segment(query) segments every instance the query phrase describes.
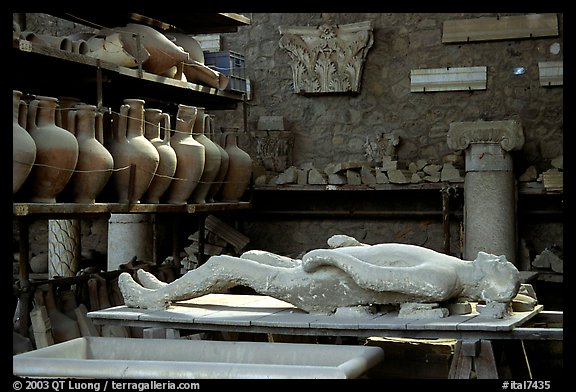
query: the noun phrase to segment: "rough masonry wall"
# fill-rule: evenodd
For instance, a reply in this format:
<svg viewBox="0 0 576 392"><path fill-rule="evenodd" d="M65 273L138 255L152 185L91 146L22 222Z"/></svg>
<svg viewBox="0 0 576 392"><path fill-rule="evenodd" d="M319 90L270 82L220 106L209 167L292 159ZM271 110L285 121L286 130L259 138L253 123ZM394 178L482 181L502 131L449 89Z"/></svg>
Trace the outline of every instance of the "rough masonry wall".
<svg viewBox="0 0 576 392"><path fill-rule="evenodd" d="M381 133L399 134L398 159L408 162L423 158L441 162L443 156L451 152L445 144L450 123L464 121L517 119L523 124L526 142L516 161L518 176L530 165L536 165L539 172L550 168L550 160L562 154L563 136L563 87L540 87L538 62L563 60L563 17L558 13L559 37L448 44L442 44L443 21L493 16L497 14L375 13L312 13L274 14L252 13L250 26L241 27L237 33L223 34L223 49L245 54L247 76L252 82L252 99L248 104L248 130L255 130L259 116L283 116L289 130L295 134L293 161L297 166L310 161L321 169L328 163L364 159L366 140L373 140ZM280 34L277 26L314 26L322 24L345 24L370 20L374 27L374 43L367 56L359 95L327 95L308 97L294 93L288 53L279 47ZM487 66L487 87L486 91L410 93L410 69ZM243 128L242 107L235 112L217 112L216 126L237 126ZM516 75L513 70L524 66L525 74ZM241 140L246 148L253 141Z"/></svg>

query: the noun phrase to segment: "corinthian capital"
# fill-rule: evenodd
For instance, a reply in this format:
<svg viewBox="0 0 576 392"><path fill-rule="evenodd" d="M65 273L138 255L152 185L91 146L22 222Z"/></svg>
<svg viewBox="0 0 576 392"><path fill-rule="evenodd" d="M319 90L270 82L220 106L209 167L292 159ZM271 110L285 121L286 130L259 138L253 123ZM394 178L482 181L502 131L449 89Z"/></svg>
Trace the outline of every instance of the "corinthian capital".
<svg viewBox="0 0 576 392"><path fill-rule="evenodd" d="M291 59L290 63L293 73L294 89L296 93L306 94L359 92L363 66L368 51L373 43L373 34L371 21L342 25L324 25L312 27L301 27L297 26L285 27L279 26L281 36L279 46L287 51Z"/></svg>
<svg viewBox="0 0 576 392"><path fill-rule="evenodd" d="M448 147L455 150L461 150L466 149L469 145L474 143L483 144L499 144L506 151L518 150L524 145L524 136L521 124L515 120L505 120L503 121L483 121L461 122L451 123L447 138Z"/></svg>

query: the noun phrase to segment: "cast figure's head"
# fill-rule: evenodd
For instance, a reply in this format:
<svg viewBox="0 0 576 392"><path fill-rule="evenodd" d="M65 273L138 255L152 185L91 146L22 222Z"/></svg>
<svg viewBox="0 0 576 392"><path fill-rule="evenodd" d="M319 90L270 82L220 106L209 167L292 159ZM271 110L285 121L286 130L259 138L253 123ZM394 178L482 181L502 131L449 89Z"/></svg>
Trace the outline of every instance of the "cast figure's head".
<svg viewBox="0 0 576 392"><path fill-rule="evenodd" d="M480 251L474 261L475 270L479 279L475 290L479 300L483 300L487 302L502 302L500 303L510 302L517 294L520 287L519 271L512 263L508 261L504 255L498 256Z"/></svg>

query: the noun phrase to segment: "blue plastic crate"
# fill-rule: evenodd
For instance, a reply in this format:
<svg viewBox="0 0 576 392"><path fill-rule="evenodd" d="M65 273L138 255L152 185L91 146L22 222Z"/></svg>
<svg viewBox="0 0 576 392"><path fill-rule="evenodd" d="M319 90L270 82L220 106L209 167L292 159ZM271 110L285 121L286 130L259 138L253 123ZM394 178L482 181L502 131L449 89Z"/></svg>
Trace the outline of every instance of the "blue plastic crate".
<svg viewBox="0 0 576 392"><path fill-rule="evenodd" d="M245 60L244 55L231 51L221 51L219 52L204 52L205 65L227 76L232 76L240 78L246 78L245 69Z"/></svg>
<svg viewBox="0 0 576 392"><path fill-rule="evenodd" d="M247 92L247 81L245 78L241 78L233 76L229 76L229 82L225 90L229 90L241 92Z"/></svg>

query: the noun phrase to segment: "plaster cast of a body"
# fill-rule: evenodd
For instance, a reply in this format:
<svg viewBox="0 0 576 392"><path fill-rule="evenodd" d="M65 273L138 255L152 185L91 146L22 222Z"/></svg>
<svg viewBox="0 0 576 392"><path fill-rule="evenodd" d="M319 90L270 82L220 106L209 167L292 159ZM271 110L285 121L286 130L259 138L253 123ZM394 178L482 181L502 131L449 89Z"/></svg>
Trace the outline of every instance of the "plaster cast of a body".
<svg viewBox="0 0 576 392"><path fill-rule="evenodd" d="M482 252L472 261L463 260L415 245L392 243L369 245L361 243L349 236L337 235L328 240L329 249L316 249L308 252L299 260L263 251L254 250L246 252L239 257L223 255L211 257L206 263L170 283L162 282L143 270L138 270L137 275L140 285L126 271L119 276L119 284L126 306L155 309L165 309L171 302L189 299L212 293L222 293L237 285L247 286L259 293L285 301L309 313L332 313L341 308L376 305L395 305L407 303L437 303L460 299L482 302L491 310L493 317L504 317L520 286L518 269L503 256L497 256Z"/></svg>

